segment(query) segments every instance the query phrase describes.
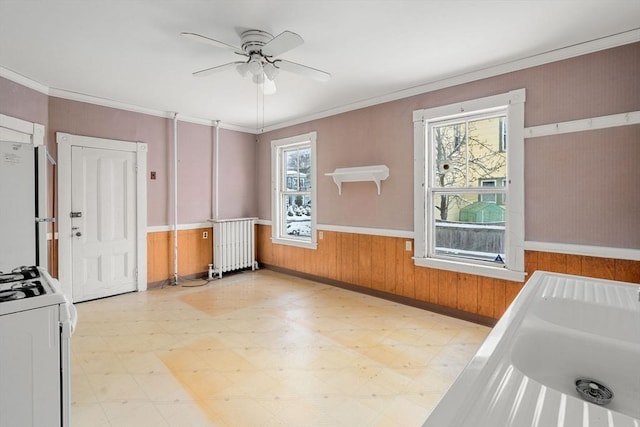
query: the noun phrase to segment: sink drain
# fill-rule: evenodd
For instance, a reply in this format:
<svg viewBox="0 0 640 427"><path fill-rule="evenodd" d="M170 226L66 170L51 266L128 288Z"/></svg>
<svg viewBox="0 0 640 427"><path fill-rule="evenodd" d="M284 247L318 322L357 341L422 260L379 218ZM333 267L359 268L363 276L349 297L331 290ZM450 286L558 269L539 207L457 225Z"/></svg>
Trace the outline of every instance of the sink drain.
<svg viewBox="0 0 640 427"><path fill-rule="evenodd" d="M575 380L576 389L584 400L585 400L598 405L606 405L611 401L614 395L612 391L605 385L589 378L579 378Z"/></svg>

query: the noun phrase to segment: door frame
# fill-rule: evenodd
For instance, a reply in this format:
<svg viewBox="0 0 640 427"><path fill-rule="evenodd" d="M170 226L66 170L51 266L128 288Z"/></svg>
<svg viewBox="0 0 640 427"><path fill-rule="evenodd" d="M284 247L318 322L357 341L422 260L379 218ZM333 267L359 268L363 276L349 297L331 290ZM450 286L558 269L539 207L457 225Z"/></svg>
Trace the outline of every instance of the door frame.
<svg viewBox="0 0 640 427"><path fill-rule="evenodd" d="M58 211L57 215L58 223L58 277L64 292L68 297L72 297L72 282L73 278L72 259L72 239L70 214L71 210L72 176L72 158L71 154L73 146L91 148L132 152L136 153L136 261L136 291L143 291L147 289L147 242L146 238L147 218L147 189L146 185L147 155L147 143L125 141L90 137L57 132L56 139L58 146Z"/></svg>

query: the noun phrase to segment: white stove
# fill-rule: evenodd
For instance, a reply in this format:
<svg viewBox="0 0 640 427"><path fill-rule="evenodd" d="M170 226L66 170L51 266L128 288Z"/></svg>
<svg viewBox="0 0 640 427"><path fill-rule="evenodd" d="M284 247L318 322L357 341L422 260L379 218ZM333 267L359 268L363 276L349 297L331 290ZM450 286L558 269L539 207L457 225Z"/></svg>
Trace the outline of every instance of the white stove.
<svg viewBox="0 0 640 427"><path fill-rule="evenodd" d="M8 273L0 273L0 315L27 310L53 304L61 304L66 302L64 295L60 292L58 283L45 272L36 267L19 267Z"/></svg>
<svg viewBox="0 0 640 427"><path fill-rule="evenodd" d="M20 267L0 275L0 427L29 426L69 426L70 404L70 339L76 324L77 316L75 308L65 297L58 282L45 271L37 267Z"/></svg>

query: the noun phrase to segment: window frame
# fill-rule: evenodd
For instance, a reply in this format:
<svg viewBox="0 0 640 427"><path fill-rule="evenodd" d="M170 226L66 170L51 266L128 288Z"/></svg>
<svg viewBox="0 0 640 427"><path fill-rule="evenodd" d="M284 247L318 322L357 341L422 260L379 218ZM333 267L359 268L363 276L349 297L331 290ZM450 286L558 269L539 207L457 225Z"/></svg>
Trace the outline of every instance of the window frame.
<svg viewBox="0 0 640 427"><path fill-rule="evenodd" d="M316 178L317 173L316 166L316 148L317 132L308 133L271 141L271 178L272 234L271 239L273 243L312 249L317 249L317 200L316 195L317 191ZM286 212L283 212L281 200L285 194L290 192L282 188L287 179L286 175L287 168L283 161L283 152L289 149L309 146L311 153L311 164L309 177L310 185L310 196L312 209L311 214L311 237L295 238L286 235Z"/></svg>
<svg viewBox="0 0 640 427"><path fill-rule="evenodd" d="M506 177L493 177L491 178L485 178L479 179L479 188L502 188L507 186L506 181ZM494 203L498 205L504 205L505 198L503 194L496 194L496 200L484 200L482 193L479 198L479 201L491 203ZM492 187L482 185L488 182L493 182L495 185Z"/></svg>
<svg viewBox="0 0 640 427"><path fill-rule="evenodd" d="M479 275L494 278L523 282L526 275L524 267L524 115L525 89L519 89L505 93L432 108L413 111L414 133L414 231L415 235L414 264L420 266ZM428 178L432 172L431 167L438 167L431 159L431 149L427 149L428 138L427 131L430 123L489 113L506 109L507 121L507 185L506 189L505 254L505 265L490 265L481 261L447 258L430 252L430 243L433 238L434 221L433 206L428 196Z"/></svg>

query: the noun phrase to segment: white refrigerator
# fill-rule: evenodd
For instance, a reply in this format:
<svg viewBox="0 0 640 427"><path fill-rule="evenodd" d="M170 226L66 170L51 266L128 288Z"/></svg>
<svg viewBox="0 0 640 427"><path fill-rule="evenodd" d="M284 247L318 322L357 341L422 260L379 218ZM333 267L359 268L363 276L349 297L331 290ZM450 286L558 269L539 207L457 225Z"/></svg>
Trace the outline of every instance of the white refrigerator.
<svg viewBox="0 0 640 427"><path fill-rule="evenodd" d="M53 279L41 265L46 265L45 259L40 261L37 238L43 233L37 229L46 225L37 216L37 192L38 173L36 149L32 143L7 140L0 131L0 427L57 426L67 427L70 423L70 353L71 337L77 318L75 308L65 297L57 280Z"/></svg>

